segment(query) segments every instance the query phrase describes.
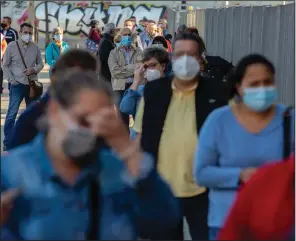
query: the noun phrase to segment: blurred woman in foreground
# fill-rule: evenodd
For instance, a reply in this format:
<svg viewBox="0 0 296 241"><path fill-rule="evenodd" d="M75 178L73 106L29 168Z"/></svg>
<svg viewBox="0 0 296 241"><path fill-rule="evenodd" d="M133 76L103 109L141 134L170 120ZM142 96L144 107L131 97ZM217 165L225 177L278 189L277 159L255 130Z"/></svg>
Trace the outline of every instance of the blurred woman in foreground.
<svg viewBox="0 0 296 241"><path fill-rule="evenodd" d="M44 115L50 98L50 94L48 90L39 100L35 102L28 106L18 119L13 129L10 142L8 148L12 149L32 141L39 131L36 125L36 123L40 116ZM57 73L66 71L66 69L74 67L80 68L81 70L88 71L95 71L100 72L99 63L91 53L85 50L81 49L72 49L61 55L57 61L52 69L50 79L51 83L55 82Z"/></svg>
<svg viewBox="0 0 296 241"><path fill-rule="evenodd" d="M154 160L149 154L145 153L129 139L129 134L114 107L113 92L109 85L103 81L98 81L96 72L87 72L80 70L68 69L68 71L57 74L57 80L51 84L51 97L48 104L46 123L42 132L30 143L12 151L1 160L1 194L14 188L21 188L21 193L15 199L10 213L7 220L1 220L1 239L6 239L2 235L8 232L16 239L31 240L130 240L149 235L173 227L179 219L178 204L167 185L162 180L154 169Z"/></svg>

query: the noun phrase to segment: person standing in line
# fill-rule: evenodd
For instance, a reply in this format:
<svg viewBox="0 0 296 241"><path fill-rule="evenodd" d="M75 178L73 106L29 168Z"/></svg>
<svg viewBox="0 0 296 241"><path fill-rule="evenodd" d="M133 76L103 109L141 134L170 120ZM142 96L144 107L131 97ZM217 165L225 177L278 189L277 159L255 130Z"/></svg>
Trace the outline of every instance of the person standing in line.
<svg viewBox="0 0 296 241"><path fill-rule="evenodd" d="M232 88L232 97L235 96L236 103L230 106L226 106L216 110L209 116L202 128L196 150L194 173L196 181L200 184L209 188L210 192L208 224L210 228L210 240L216 240L221 228L224 224L226 218L233 203L240 185L248 181L258 168L268 163L283 159L282 158L284 138L283 137L284 129L283 120L286 107L276 103L277 97L277 90L275 82L275 69L272 63L262 55L256 54L250 54L241 59L229 77ZM293 113L291 123L291 149L291 153L295 147L294 128L295 119Z"/></svg>
<svg viewBox="0 0 296 241"><path fill-rule="evenodd" d="M132 85L125 92L120 104L120 111L125 114L131 115L135 118L136 113L140 100L143 95L145 83L158 79L165 76L165 71L169 61L168 53L165 49L157 48L150 47L145 49L142 54L141 64L137 66L134 75L134 79Z"/></svg>
<svg viewBox="0 0 296 241"><path fill-rule="evenodd" d="M12 20L11 17L5 16L2 21L1 24L1 28L0 33L2 33L5 37L5 39L8 45L11 42L18 40L18 34L16 30L12 28L11 27Z"/></svg>
<svg viewBox="0 0 296 241"><path fill-rule="evenodd" d="M170 185L175 195L180 202L182 213L182 218L179 222L179 225L164 237L146 237L152 239L164 239L183 240L183 216L185 216L188 223L191 236L193 240L208 240L208 228L207 224L208 204L208 194L206 188L200 186L195 183L193 175L193 163L196 144L198 141L199 132L207 116L215 109L228 104L227 98L222 95L218 85L217 87L209 78L205 78L199 75L200 65L204 48L203 41L199 36L189 33L185 33L177 35L173 48L172 66L174 74L172 77L164 77L147 83L144 90L144 95L139 105L133 128L134 131L139 134L137 138L141 140L141 145L143 149L153 154L156 160L157 169L164 178Z"/></svg>
<svg viewBox="0 0 296 241"><path fill-rule="evenodd" d="M160 19L159 21L159 25L158 26L162 29L163 35L161 36L166 36L168 33L167 24L167 20L165 19Z"/></svg>
<svg viewBox="0 0 296 241"><path fill-rule="evenodd" d="M135 16L131 16L130 19L130 20L134 22L136 30L138 28L137 21L137 20Z"/></svg>
<svg viewBox="0 0 296 241"><path fill-rule="evenodd" d="M99 44L101 40L101 34L99 30L99 21L95 20L92 20L90 23L91 29L90 29L88 37L98 45L99 45Z"/></svg>
<svg viewBox="0 0 296 241"><path fill-rule="evenodd" d="M91 20L90 25L91 27L88 35L88 39L86 41L86 47L88 50L89 51L94 54L98 54L97 53L101 39L101 34L99 30L99 21L95 20Z"/></svg>
<svg viewBox="0 0 296 241"><path fill-rule="evenodd" d="M3 77L2 62L3 56L5 52L7 47L7 43L3 34L1 32L1 61L0 59L1 63L0 75L1 81L1 95L3 91Z"/></svg>
<svg viewBox="0 0 296 241"><path fill-rule="evenodd" d="M132 32L133 43L136 48L141 48L139 49L143 50L140 37L137 32L136 29L136 24L133 20L129 19L126 19L124 23L124 27L125 27L129 28Z"/></svg>
<svg viewBox="0 0 296 241"><path fill-rule="evenodd" d="M108 63L112 78L112 86L113 90L118 93L119 98L120 102L125 91L125 90L129 88L133 81L134 73L137 63L140 63L141 54L142 52L140 48L135 48L132 44L132 31L128 28L123 28L120 33L122 37L121 46L117 47L111 51L109 56Z"/></svg>
<svg viewBox="0 0 296 241"><path fill-rule="evenodd" d="M101 74L105 81L106 81L111 83L111 75L108 64L108 61L110 53L116 46L114 42L114 38L116 33L116 29L115 24L111 23L107 23L104 28L104 34L102 39L100 43L98 53L101 65Z"/></svg>
<svg viewBox="0 0 296 241"><path fill-rule="evenodd" d="M57 28L55 28L52 33L52 37L53 41L50 43L46 49L45 53L46 55L46 60L48 64L50 67L50 74L51 76L51 71L54 65L61 54L70 49L67 43L63 41L63 29L59 27Z"/></svg>
<svg viewBox="0 0 296 241"><path fill-rule="evenodd" d="M50 97L49 89L38 101L32 103L19 117L13 129L9 145L9 149L12 149L28 143L34 139L39 132L37 120L46 113L46 110ZM81 49L70 49L70 50L62 54L57 61L53 67L51 72L50 81L52 85L56 80L56 74L59 72L64 72L68 68L79 68L85 71L100 71L98 67L97 60L92 54L85 50Z"/></svg>
<svg viewBox="0 0 296 241"><path fill-rule="evenodd" d="M144 32L143 32L139 35L141 40L142 48L144 49L151 46L153 40L156 35L157 37L158 30L157 25L154 23L148 23L147 27L146 27Z"/></svg>
<svg viewBox="0 0 296 241"><path fill-rule="evenodd" d="M13 150L1 159L1 195L17 188L20 192L11 209L6 215L7 219L1 217L1 240L5 240L3 236L8 232L17 240L136 240L141 234L163 232L175 225L179 217L178 203L167 184L163 181L153 167L153 157L148 153L143 152L136 143L130 140L128 132L125 128L120 117L114 108L114 93L107 82L98 80L96 71L85 71L75 67L57 74L56 80L51 87L51 97L46 112L45 124L36 138L28 144Z"/></svg>
<svg viewBox="0 0 296 241"><path fill-rule="evenodd" d="M31 103L32 99L31 100L29 96L30 92L30 88L28 78L29 75L31 80L38 80L38 73L42 70L44 66L41 54L41 51L38 45L32 42L33 26L27 23L23 23L20 27L20 33L22 39L9 43L3 57L3 71L5 76L6 76L10 86L9 89L10 90L8 111L6 117L4 127L4 132L3 151L7 151L7 147L9 143L11 137L11 133L15 124L15 120L21 103L24 98L27 106ZM26 69L23 63L17 44L19 45L21 51L28 69Z"/></svg>
<svg viewBox="0 0 296 241"><path fill-rule="evenodd" d="M117 34L114 38L114 42L117 48L118 47L121 45L122 36L119 34L121 33Z"/></svg>

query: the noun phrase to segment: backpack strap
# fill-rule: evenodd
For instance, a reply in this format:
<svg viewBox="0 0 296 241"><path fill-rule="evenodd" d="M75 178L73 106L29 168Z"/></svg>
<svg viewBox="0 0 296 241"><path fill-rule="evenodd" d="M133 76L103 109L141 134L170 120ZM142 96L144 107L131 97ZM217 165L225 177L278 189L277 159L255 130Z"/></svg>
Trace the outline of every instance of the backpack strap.
<svg viewBox="0 0 296 241"><path fill-rule="evenodd" d="M286 160L287 160L290 155L291 151L291 111L292 107L288 107L285 111L283 115L283 152L283 159Z"/></svg>

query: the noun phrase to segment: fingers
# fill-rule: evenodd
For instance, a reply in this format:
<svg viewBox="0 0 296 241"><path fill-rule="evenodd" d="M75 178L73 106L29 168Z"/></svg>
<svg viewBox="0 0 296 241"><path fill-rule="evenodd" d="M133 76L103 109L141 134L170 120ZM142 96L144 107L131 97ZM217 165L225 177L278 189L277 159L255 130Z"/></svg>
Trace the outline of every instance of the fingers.
<svg viewBox="0 0 296 241"><path fill-rule="evenodd" d="M93 132L99 135L103 136L113 134L109 132L112 131L120 122L120 115L115 107L109 107L111 108L106 108L102 109L96 114L89 117L87 119Z"/></svg>

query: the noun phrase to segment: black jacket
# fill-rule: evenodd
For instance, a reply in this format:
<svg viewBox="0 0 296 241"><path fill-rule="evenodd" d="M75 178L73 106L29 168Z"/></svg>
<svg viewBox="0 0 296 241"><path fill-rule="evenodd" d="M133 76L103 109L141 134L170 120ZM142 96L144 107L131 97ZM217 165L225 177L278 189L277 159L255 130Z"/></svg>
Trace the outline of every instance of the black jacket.
<svg viewBox="0 0 296 241"><path fill-rule="evenodd" d="M4 33L4 29L1 29L0 31L5 37L5 39L7 43L8 44L13 41L19 40L18 39L18 35L17 31L12 28L9 28L6 32L5 36Z"/></svg>
<svg viewBox="0 0 296 241"><path fill-rule="evenodd" d="M144 90L144 99L145 103L142 127L142 132L141 143L143 150L152 154L157 161L158 150L163 128L167 112L172 96L172 90L171 86L172 82L172 77L166 77L147 83ZM211 79L213 78L208 78L200 77L200 81L195 93L196 118L197 130L198 134L204 122L210 113L215 109L228 104L227 96L221 90L221 86ZM180 126L181 130L182 126Z"/></svg>
<svg viewBox="0 0 296 241"><path fill-rule="evenodd" d="M101 74L106 81L111 82L111 75L108 64L108 60L110 53L116 46L113 41L113 37L112 36L108 34L104 34L99 46L98 54L100 59L101 65Z"/></svg>

